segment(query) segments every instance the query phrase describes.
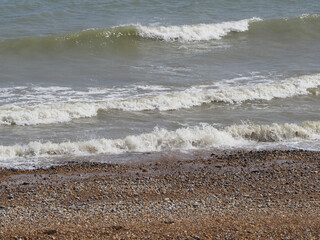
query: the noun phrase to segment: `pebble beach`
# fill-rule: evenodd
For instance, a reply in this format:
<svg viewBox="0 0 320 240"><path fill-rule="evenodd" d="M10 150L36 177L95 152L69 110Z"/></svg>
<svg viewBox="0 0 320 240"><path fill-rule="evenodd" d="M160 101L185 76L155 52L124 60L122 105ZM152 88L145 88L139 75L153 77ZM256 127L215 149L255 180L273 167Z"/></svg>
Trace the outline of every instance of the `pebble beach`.
<svg viewBox="0 0 320 240"><path fill-rule="evenodd" d="M38 1L0 0L0 240L69 239L253 239L320 239L320 7L319 0L292 1L230 0L203 1L185 0L72 0L44 0Z"/></svg>
<svg viewBox="0 0 320 240"><path fill-rule="evenodd" d="M263 151L227 151L215 152L207 157L197 157L181 160L176 157L163 157L157 160L112 164L81 162L74 162L66 165L34 170L0 169L0 239L320 239L320 153L301 150L265 150Z"/></svg>

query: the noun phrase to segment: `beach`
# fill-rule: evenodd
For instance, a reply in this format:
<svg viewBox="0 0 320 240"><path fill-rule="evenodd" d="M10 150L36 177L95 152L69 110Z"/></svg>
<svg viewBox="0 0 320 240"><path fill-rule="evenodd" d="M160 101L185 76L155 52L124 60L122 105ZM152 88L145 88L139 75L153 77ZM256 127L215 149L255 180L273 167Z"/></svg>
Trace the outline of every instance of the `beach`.
<svg viewBox="0 0 320 240"><path fill-rule="evenodd" d="M319 0L292 1L230 0L203 1L185 0L80 0L44 0L38 1L0 0L0 239L289 239L320 239L320 14Z"/></svg>
<svg viewBox="0 0 320 240"><path fill-rule="evenodd" d="M44 169L24 170L1 168L0 173L0 239L320 239L320 155L318 151L290 150L273 150L251 151L238 151L215 151L207 157L196 156L181 160L177 157L161 157L154 159L116 164L85 162L74 162Z"/></svg>
<svg viewBox="0 0 320 240"><path fill-rule="evenodd" d="M320 151L320 73L319 69L320 35L320 12L318 0L307 0L303 3L286 0L266 3L258 0L222 1L161 0L147 1L125 0L121 2L99 0L67 2L60 0L23 3L16 0L3 2L0 11L0 79L0 167L23 169L45 168L81 159L90 161L115 163L111 158L134 160L138 154L164 154L170 152L219 151L239 149L246 150L279 149Z"/></svg>

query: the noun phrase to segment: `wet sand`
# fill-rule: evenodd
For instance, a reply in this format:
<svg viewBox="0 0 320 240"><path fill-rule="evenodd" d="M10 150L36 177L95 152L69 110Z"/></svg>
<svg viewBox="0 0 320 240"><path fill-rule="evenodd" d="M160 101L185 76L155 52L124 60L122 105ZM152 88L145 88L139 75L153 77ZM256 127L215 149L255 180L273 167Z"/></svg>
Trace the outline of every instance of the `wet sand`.
<svg viewBox="0 0 320 240"><path fill-rule="evenodd" d="M136 163L109 164L95 163L73 163L63 166L46 169L28 170L0 169L0 239L260 239L320 239L320 152L271 150L249 152L245 151L212 153L210 157L182 160L177 157L163 158L156 161L140 161Z"/></svg>

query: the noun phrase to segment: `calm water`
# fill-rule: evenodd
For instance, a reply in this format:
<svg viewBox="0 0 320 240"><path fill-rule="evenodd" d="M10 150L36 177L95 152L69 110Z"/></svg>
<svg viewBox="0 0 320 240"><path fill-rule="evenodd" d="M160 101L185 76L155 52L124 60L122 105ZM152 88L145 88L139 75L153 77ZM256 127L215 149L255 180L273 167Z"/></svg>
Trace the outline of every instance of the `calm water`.
<svg viewBox="0 0 320 240"><path fill-rule="evenodd" d="M131 153L184 151L245 148L299 148L320 150L320 13L320 3L315 0L303 1L264 1L260 0L220 1L140 1L136 0L120 1L77 0L71 1L49 0L34 1L0 0L0 166L20 167L46 166L89 155L91 160L122 158L130 158Z"/></svg>

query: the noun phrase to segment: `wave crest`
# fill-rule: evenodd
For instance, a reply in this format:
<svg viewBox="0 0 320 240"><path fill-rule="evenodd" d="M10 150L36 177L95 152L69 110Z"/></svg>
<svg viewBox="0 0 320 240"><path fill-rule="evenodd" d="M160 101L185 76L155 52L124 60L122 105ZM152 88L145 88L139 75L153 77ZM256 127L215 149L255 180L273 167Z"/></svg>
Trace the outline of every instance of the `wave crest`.
<svg viewBox="0 0 320 240"><path fill-rule="evenodd" d="M304 15L298 18L280 19L271 19L263 20L259 18L255 18L207 24L182 25L162 26L145 26L138 24L123 25L105 29L89 29L84 31L68 33L63 35L44 37L33 37L17 39L10 39L0 40L0 53L4 53L33 54L36 52L65 51L70 51L73 49L82 49L85 51L89 51L105 49L106 52L111 51L115 48L126 52L128 44L130 47L134 39L138 41L142 39L160 40L169 42L176 41L185 43L186 42L218 40L229 35L232 32L257 36L264 39L274 36L283 35L294 40L298 40L305 36L318 38L319 32L314 30L320 27L319 15Z"/></svg>
<svg viewBox="0 0 320 240"><path fill-rule="evenodd" d="M212 39L216 40L220 39L226 35L231 32L243 32L249 30L249 23L256 21L261 21L261 18L252 18L238 21L234 21L211 24L181 25L183 26L163 26L155 27L139 26L137 27L138 33L141 37L152 38L159 39L167 41L179 41L183 42L194 41L207 41Z"/></svg>
<svg viewBox="0 0 320 240"><path fill-rule="evenodd" d="M292 124L250 125L235 125L219 129L209 125L205 126L189 128L181 128L174 131L169 131L165 129L156 129L152 132L134 136L128 136L122 139L99 139L80 142L70 142L56 143L48 142L44 143L38 142L32 142L26 145L4 146L0 146L0 160L17 158L40 157L63 156L82 156L96 154L118 154L132 152L147 152L179 150L188 150L207 149L215 147L238 147L251 145L257 142L271 142L288 141L296 139L303 139L307 140L320 139L320 122L304 122L300 125Z"/></svg>
<svg viewBox="0 0 320 240"><path fill-rule="evenodd" d="M146 111L157 110L161 111L178 110L184 108L188 108L216 102L220 102L232 104L246 101L265 100L271 100L275 98L286 98L301 95L313 94L317 96L318 92L317 87L320 86L320 74L302 76L295 78L290 78L283 81L257 85L233 88L221 89L204 89L198 86L187 89L183 91L169 92L164 92L155 96L146 96L113 100L106 100L95 102L80 102L57 104L47 105L43 104L39 104L31 106L16 106L11 104L5 105L0 107L0 125L25 125L48 124L66 122L72 121L74 119L92 117L97 115L99 110L107 111L111 110L132 111Z"/></svg>

